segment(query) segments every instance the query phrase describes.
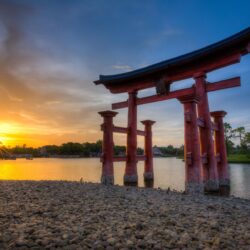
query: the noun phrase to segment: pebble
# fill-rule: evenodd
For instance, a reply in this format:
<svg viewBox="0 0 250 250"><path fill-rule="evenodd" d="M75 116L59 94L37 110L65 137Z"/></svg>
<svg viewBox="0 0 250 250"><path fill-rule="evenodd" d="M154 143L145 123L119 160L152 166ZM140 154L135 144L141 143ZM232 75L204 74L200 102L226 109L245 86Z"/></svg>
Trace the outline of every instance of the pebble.
<svg viewBox="0 0 250 250"><path fill-rule="evenodd" d="M228 197L202 196L204 195L195 196L170 190L137 188L137 187L103 186L99 184L62 181L0 181L0 249L57 249L89 249L104 250L121 249L126 250L139 249L244 249L250 250L250 200Z"/></svg>

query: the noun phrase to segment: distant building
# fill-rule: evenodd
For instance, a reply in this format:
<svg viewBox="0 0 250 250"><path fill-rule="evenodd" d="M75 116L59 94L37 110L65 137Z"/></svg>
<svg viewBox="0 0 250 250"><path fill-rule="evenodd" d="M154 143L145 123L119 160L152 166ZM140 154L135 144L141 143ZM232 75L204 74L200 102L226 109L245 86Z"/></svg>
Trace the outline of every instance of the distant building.
<svg viewBox="0 0 250 250"><path fill-rule="evenodd" d="M39 153L43 156L48 154L47 151L46 147L44 146L39 148Z"/></svg>
<svg viewBox="0 0 250 250"><path fill-rule="evenodd" d="M153 149L153 154L154 156L163 157L164 155L161 151L157 146L154 146Z"/></svg>

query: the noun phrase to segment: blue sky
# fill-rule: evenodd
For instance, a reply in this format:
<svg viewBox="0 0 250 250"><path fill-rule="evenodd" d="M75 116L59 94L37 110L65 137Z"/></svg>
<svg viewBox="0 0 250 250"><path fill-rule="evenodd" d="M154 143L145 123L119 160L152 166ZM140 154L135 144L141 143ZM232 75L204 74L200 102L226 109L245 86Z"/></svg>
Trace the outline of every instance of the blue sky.
<svg viewBox="0 0 250 250"><path fill-rule="evenodd" d="M9 127L8 131L1 130L14 143L25 142L32 145L52 143L59 144L66 141L94 141L102 137L98 127L102 121L96 112L110 108L112 102L125 100L128 96L110 94L103 86L95 86L92 82L98 78L99 74L115 74L135 69L195 50L225 38L250 26L250 1L210 1L179 1L135 1L103 0L96 1L70 0L0 0L0 86L1 90L0 97L0 127ZM226 119L233 127L244 126L250 131L249 97L250 93L250 55L242 58L241 63L215 72L208 75L209 82L236 76L242 76L242 87L208 94L211 110L224 110L228 112ZM181 145L183 141L183 112L181 104L174 100L139 107L139 120L150 119L157 121L154 127L154 143L160 145ZM115 121L117 125L126 126L127 110L121 110ZM194 82L191 80L174 84L173 88L188 86ZM123 144L126 139L122 136L116 136L116 143ZM149 90L139 95L150 95L153 90Z"/></svg>

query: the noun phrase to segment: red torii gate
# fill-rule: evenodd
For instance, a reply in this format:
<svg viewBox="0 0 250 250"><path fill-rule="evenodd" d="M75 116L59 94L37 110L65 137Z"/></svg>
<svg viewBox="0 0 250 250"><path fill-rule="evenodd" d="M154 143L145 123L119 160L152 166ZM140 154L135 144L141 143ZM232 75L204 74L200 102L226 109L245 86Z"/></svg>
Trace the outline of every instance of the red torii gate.
<svg viewBox="0 0 250 250"><path fill-rule="evenodd" d="M98 84L103 84L112 94L128 92L128 100L126 101L112 104L112 109L128 108L128 125L126 128L113 126L113 117L117 115L117 112L111 111L98 112L104 118L104 122L101 127L103 131L102 179L100 180L105 184L113 184L114 180L113 167L113 161L126 161L126 166L124 180L125 183L137 183L138 179L137 170L137 160L145 160L144 180L153 180L152 126L155 121L147 120L141 122L146 126L144 131L137 130L137 105L139 105L176 98L183 104L184 110L185 142L185 161L186 177L185 186L187 192L203 192L205 187L205 191L218 191L220 186L230 187L225 143L224 138L223 118L227 112L221 111L210 112L207 93L213 91L240 86L240 77L237 77L213 83L206 82L206 74L214 70L240 62L241 57L250 52L250 27L228 38L199 50L137 70L116 75L100 75L99 79L93 83ZM126 157L114 157L113 152L113 132L123 133L127 133L127 152ZM170 85L177 81L189 78L193 78L194 82L193 87L174 91L170 91ZM137 148L137 135L141 135L145 137L145 156L137 156L136 152ZM143 89L156 87L156 95L139 98L137 96L138 91ZM213 116L214 122L210 121Z"/></svg>

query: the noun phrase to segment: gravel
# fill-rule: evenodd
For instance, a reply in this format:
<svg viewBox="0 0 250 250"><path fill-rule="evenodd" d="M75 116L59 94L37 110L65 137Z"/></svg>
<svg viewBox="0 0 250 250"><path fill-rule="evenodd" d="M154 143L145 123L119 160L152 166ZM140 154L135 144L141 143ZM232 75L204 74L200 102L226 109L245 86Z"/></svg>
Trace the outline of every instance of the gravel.
<svg viewBox="0 0 250 250"><path fill-rule="evenodd" d="M250 249L250 200L241 199L233 197L222 197L198 195L194 196L167 190L143 188L114 186L104 186L100 184L60 181L0 181L0 249L108 249L221 249Z"/></svg>

